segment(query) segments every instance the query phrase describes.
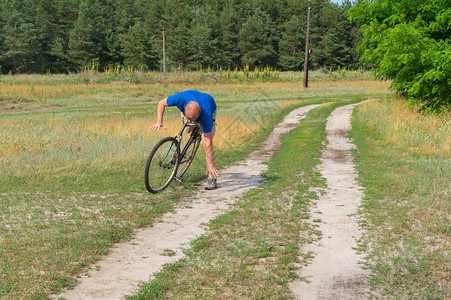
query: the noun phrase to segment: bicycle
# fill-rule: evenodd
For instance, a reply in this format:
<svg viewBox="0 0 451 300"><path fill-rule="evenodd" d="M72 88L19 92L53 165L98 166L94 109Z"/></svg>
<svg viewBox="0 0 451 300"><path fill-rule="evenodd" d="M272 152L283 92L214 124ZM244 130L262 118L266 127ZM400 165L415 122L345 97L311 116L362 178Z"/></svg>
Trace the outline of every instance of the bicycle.
<svg viewBox="0 0 451 300"><path fill-rule="evenodd" d="M167 137L160 140L154 147L147 160L144 177L146 189L151 193L157 193L162 191L167 188L174 179L177 181L181 182L181 178L186 172L193 160L199 147L202 138L200 126L196 123L186 120L183 124L182 128L178 134L174 137ZM188 140L182 148L183 140L182 135L187 126L192 130Z"/></svg>

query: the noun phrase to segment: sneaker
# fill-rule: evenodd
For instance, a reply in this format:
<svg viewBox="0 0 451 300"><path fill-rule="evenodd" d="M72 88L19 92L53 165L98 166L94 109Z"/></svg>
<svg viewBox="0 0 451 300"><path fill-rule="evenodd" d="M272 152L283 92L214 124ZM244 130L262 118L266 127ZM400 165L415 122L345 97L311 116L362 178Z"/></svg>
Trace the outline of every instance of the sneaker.
<svg viewBox="0 0 451 300"><path fill-rule="evenodd" d="M209 177L207 185L205 188L207 190L213 190L217 188L217 180L216 178L212 178L210 179Z"/></svg>

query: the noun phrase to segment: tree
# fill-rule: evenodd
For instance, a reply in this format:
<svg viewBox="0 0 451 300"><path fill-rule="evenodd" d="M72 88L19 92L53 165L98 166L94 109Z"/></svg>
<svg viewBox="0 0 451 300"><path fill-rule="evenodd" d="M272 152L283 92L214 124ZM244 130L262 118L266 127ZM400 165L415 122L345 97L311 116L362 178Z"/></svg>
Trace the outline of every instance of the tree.
<svg viewBox="0 0 451 300"><path fill-rule="evenodd" d="M43 54L44 38L44 29L40 22L34 1L30 0L12 0L11 2L2 2L3 22L4 24L1 30L1 36L0 40L3 44L3 48L0 57L1 65L8 70L18 73L37 72L42 72L44 60Z"/></svg>
<svg viewBox="0 0 451 300"><path fill-rule="evenodd" d="M349 52L348 48L344 45L343 41L338 38L337 30L333 28L329 28L329 29L319 42L314 52L314 57L317 63L323 67L327 67L334 68L346 66L349 61Z"/></svg>
<svg viewBox="0 0 451 300"><path fill-rule="evenodd" d="M97 16L100 8L97 1L85 0L81 0L78 12L78 17L70 34L69 47L69 51L71 58L78 67L87 66L95 60L99 60L100 53L102 47L101 43L103 39L101 38L103 28L99 28L100 24L95 21L99 18Z"/></svg>
<svg viewBox="0 0 451 300"><path fill-rule="evenodd" d="M311 59L313 67L322 67L333 68L349 66L352 62L352 47L356 47L350 39L350 35L355 33L354 29L356 27L350 23L346 12L348 8L349 3L341 6L326 0L312 0L311 31L311 46L312 52Z"/></svg>
<svg viewBox="0 0 451 300"><path fill-rule="evenodd" d="M119 37L116 33L116 25L114 21L116 3L115 0L81 0L78 11L78 17L74 24L74 27L70 33L69 50L71 57L77 66L81 67L89 65L95 60L101 68L118 62L120 52Z"/></svg>
<svg viewBox="0 0 451 300"><path fill-rule="evenodd" d="M193 12L189 5L185 1L179 0L167 0L164 8L165 10L162 16L163 22L163 26L167 29L166 34L166 49L168 65L177 68L186 67L189 63L189 58L193 55L194 49L190 47L190 41L192 32L190 27L193 17Z"/></svg>
<svg viewBox="0 0 451 300"><path fill-rule="evenodd" d="M0 53L2 53L5 51L4 44L4 33L5 21L3 4L1 2L0 5ZM4 73L6 70L7 69L3 67L2 57L0 54L0 73Z"/></svg>
<svg viewBox="0 0 451 300"><path fill-rule="evenodd" d="M338 29L340 33L339 37L344 41L344 44L348 49L347 53L349 58L346 63L346 67L350 69L358 69L361 65L360 60L360 56L357 50L362 41L362 37L361 30L356 26L355 22L351 22L348 17L348 12L352 5L351 0L344 0L341 7L341 12L343 15L343 21L339 24Z"/></svg>
<svg viewBox="0 0 451 300"><path fill-rule="evenodd" d="M37 3L37 9L44 31L44 49L43 47L44 64L43 69L55 72L66 72L72 68L70 58L68 53L69 33L71 27L77 16L76 12L78 8L78 0L40 0L35 3Z"/></svg>
<svg viewBox="0 0 451 300"><path fill-rule="evenodd" d="M137 68L146 69L159 70L159 57L158 52L155 48L152 43L153 39L148 33L145 29L142 23L139 20L136 24L130 27L127 33L122 36L122 54L124 57L124 64L128 66L133 66Z"/></svg>
<svg viewBox="0 0 451 300"><path fill-rule="evenodd" d="M211 7L204 5L197 10L191 25L191 31L190 48L193 49L190 59L190 64L187 66L193 69L200 65L204 67L211 66L224 65L225 57L223 50L219 47L219 32L215 15Z"/></svg>
<svg viewBox="0 0 451 300"><path fill-rule="evenodd" d="M297 16L292 16L282 27L283 32L279 44L279 49L280 53L279 66L284 70L301 70L303 66L304 61L305 49L305 33L302 29L302 24Z"/></svg>
<svg viewBox="0 0 451 300"><path fill-rule="evenodd" d="M277 34L277 31L268 15L257 8L254 13L255 14L250 15L242 27L239 33L239 41L238 45L242 55L242 61L243 65L248 65L251 67L260 67L271 66L275 67L277 65L278 53L278 44L279 38Z"/></svg>
<svg viewBox="0 0 451 300"><path fill-rule="evenodd" d="M439 111L443 109L450 109L451 81L451 47L450 43L451 19L451 4L449 0L434 0L426 1L402 0L394 2L387 0L363 0L354 8L350 9L350 17L363 29L363 41L360 49L363 53L362 61L372 66L375 73L379 78L392 80L392 88L410 98L410 102L420 101L425 109L433 111Z"/></svg>
<svg viewBox="0 0 451 300"><path fill-rule="evenodd" d="M120 18L120 14L123 9L122 6L120 10L118 4L123 4L117 0L99 0L100 12L98 17L102 23L96 23L102 26L104 32L103 32L104 43L103 41L102 46L100 60L100 65L104 66L115 65L122 61L121 52L120 38L121 30L122 29L119 25Z"/></svg>
<svg viewBox="0 0 451 300"><path fill-rule="evenodd" d="M155 54L162 58L162 29L165 27L167 67L172 68L183 67L193 69L198 66L219 65L223 67L240 68L244 65L280 67L285 70L296 70L301 66L300 57L304 47L303 29L305 29L308 6L312 6L311 29L311 47L314 51L311 57L312 67L325 64L333 66L337 65L356 66L355 50L359 36L356 32L356 27L346 20L346 11L351 5L349 0L339 7L327 0L126 0L0 0L0 72L28 72L33 73L73 71L96 63L100 71L105 67L124 63L154 69ZM325 53L333 53L333 60Z"/></svg>
<svg viewBox="0 0 451 300"><path fill-rule="evenodd" d="M230 0L225 3L222 11L219 18L220 26L220 46L223 50L225 55L225 59L224 64L229 67L233 68L237 67L241 65L241 55L239 50L237 46L239 38L239 33L241 26L241 16L238 14L237 7L233 2L233 0Z"/></svg>

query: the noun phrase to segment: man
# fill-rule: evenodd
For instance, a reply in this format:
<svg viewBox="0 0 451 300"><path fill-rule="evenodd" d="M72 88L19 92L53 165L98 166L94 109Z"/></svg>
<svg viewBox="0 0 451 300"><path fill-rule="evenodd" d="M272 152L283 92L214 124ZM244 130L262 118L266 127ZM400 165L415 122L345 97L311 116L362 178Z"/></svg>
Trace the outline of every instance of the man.
<svg viewBox="0 0 451 300"><path fill-rule="evenodd" d="M188 120L200 123L203 136L203 145L205 150L207 166L206 174L208 175L208 183L206 189L211 190L217 188L217 177L219 173L215 166L215 156L212 142L215 132L215 126L216 104L213 97L211 95L194 90L188 90L173 95L161 100L158 105L157 110L157 121L151 128L152 131L158 131L162 128L166 129L163 123L164 108L172 106L177 106L184 116Z"/></svg>

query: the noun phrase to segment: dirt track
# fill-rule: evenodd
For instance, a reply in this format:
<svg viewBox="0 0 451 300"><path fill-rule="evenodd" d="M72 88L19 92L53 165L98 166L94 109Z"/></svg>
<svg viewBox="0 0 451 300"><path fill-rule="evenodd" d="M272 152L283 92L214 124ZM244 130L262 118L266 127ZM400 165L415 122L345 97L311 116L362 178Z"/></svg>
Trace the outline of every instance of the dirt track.
<svg viewBox="0 0 451 300"><path fill-rule="evenodd" d="M174 213L167 213L155 226L137 231L135 237L132 241L115 246L107 257L97 264L96 268L80 279L80 284L73 289L56 296L68 299L120 299L126 294L131 294L141 282L145 282L165 264L180 259L183 255L181 248L187 247L189 241L204 233L203 224L225 212L236 197L257 186L261 183L260 173L267 168L263 163L269 160L280 144L280 138L298 125L300 119L304 117L308 111L319 105L312 105L293 110L274 130L265 142L260 150L253 152L243 163L221 170L219 189L212 191L201 191L194 197L195 201L188 200L180 204ZM327 193L318 202L317 209L323 222L320 229L323 233L322 245L313 245L307 250L317 253L313 263L306 268L302 268L300 275L312 281L310 285L300 281L291 284L292 291L297 297L305 299L358 299L364 296L359 295L366 287L354 285L356 280L364 280L366 275L357 264L359 258L351 248L355 246L354 239L359 234L355 218L347 216L357 210L362 194L356 183L350 150L353 146L345 136L350 127L350 115L355 105L338 108L328 119L327 131L329 146L323 154L320 170L328 183ZM164 256L165 249L175 251L175 256Z"/></svg>
<svg viewBox="0 0 451 300"><path fill-rule="evenodd" d="M194 197L194 201L188 200L184 203L180 203L174 213L167 213L155 226L137 231L132 241L115 246L107 257L97 264L96 268L80 279L80 284L73 289L56 296L68 299L121 299L123 295L132 293L139 283L147 281L153 273L161 269L164 264L178 260L183 256L181 248L186 247L189 241L204 233L202 225L217 216L224 213L236 197L257 186L261 183L260 175L267 167L262 163L269 160L280 144L280 138L298 125L301 118L305 117L306 113L319 105L312 105L296 109L289 114L285 118L273 131L260 149L252 153L243 163L229 167L221 171L218 190L210 191L201 191ZM161 255L168 249L176 252L175 256L167 256Z"/></svg>
<svg viewBox="0 0 451 300"><path fill-rule="evenodd" d="M292 282L291 288L296 297L303 299L334 299L338 300L355 299L366 299L365 293L368 287L366 283L368 275L358 264L362 259L353 249L357 246L355 241L360 235L356 217L354 216L357 211L363 196L362 189L356 182L357 175L354 166L351 151L355 147L346 136L351 127L350 118L355 105L347 105L336 109L329 117L326 127L326 132L328 143L327 147L323 152L319 168L322 175L327 181L327 189L325 194L321 196L317 203L316 212L311 219L322 219L319 229L322 234L322 239L306 248L304 252L312 251L315 256L312 263L300 270L299 275L310 283L303 281Z"/></svg>

